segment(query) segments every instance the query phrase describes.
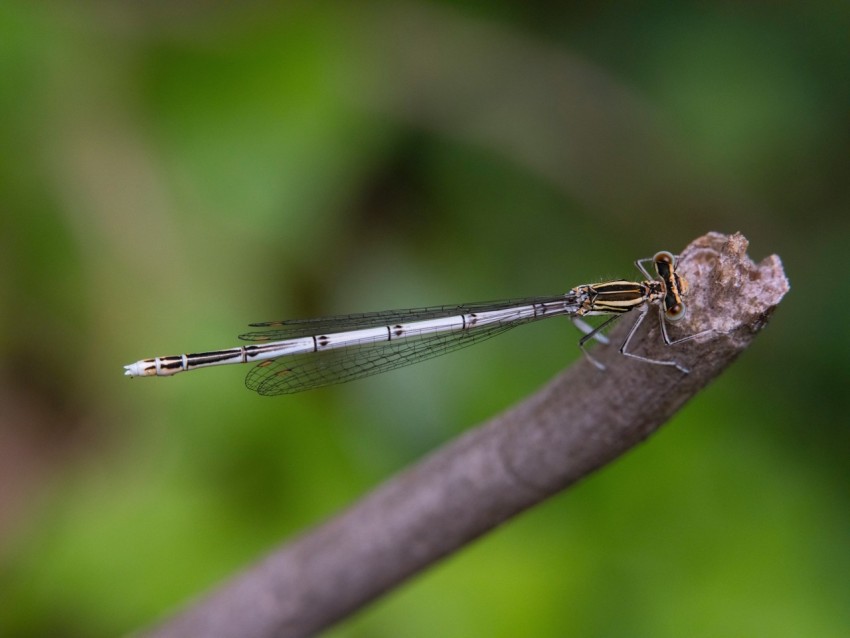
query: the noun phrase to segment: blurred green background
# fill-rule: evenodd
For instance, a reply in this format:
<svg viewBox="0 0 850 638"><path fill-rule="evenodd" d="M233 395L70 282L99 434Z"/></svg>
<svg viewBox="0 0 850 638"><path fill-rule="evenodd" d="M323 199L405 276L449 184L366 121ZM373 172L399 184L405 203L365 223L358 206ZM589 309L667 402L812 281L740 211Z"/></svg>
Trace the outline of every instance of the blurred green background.
<svg viewBox="0 0 850 638"><path fill-rule="evenodd" d="M145 626L292 536L327 518L424 454L527 395L578 356L576 332L564 321L543 322L447 357L365 381L288 397L265 399L244 390L242 369L220 368L168 379L127 380L120 367L139 358L232 346L248 322L560 292L584 281L633 275L632 260L665 248L676 252L705 231L744 232L756 260L775 252L783 259L793 289L750 351L650 441L571 491L511 522L329 631L330 636L850 636L850 436L847 428L850 295L846 250L850 232L850 4L830 1L769 3L576 3L556 9L544 2L36 2L3 0L0 11L0 636L111 636Z"/></svg>

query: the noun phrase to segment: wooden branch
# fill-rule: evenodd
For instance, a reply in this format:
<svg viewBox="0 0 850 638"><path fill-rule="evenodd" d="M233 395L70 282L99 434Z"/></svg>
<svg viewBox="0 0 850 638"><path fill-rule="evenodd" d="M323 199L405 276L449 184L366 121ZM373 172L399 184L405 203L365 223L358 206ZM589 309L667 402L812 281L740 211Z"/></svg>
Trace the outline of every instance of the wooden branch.
<svg viewBox="0 0 850 638"><path fill-rule="evenodd" d="M182 612L145 634L157 638L188 636L262 638L311 635L349 615L393 587L496 526L588 475L647 437L737 357L748 346L789 288L778 256L771 256L756 266L746 255L747 241L743 236L711 233L694 241L681 255L680 270L689 281L688 318L670 328L672 339L706 330L716 331L667 348L660 338L658 322L647 319L630 349L653 359L675 360L691 370L687 375L670 366L653 365L620 356L615 346L597 347L593 353L608 369L600 372L583 358L531 397L453 441L395 477L334 518L275 551ZM625 319L610 335L614 344L622 341L630 323Z"/></svg>

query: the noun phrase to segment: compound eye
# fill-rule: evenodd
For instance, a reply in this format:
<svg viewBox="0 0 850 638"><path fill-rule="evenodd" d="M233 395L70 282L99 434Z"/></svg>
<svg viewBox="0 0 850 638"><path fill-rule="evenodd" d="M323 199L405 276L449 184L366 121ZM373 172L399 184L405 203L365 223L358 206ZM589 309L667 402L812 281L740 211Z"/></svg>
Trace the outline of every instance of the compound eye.
<svg viewBox="0 0 850 638"><path fill-rule="evenodd" d="M665 310L665 315L667 319L672 322L678 321L684 318L686 313L686 309L684 304L680 303L676 303Z"/></svg>
<svg viewBox="0 0 850 638"><path fill-rule="evenodd" d="M666 251L660 251L654 255L653 260L657 263L664 263L672 266L674 262L674 256L670 252Z"/></svg>

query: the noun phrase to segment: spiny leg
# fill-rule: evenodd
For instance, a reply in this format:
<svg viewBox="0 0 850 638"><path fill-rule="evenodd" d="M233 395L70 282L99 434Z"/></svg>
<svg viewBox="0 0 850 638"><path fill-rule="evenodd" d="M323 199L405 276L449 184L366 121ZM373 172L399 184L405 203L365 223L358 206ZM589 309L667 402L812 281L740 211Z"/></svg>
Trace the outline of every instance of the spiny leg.
<svg viewBox="0 0 850 638"><path fill-rule="evenodd" d="M660 309L661 321L661 327L662 335L665 345L669 346L676 345L706 334L720 332L711 328L673 340L669 337L664 319L663 309Z"/></svg>
<svg viewBox="0 0 850 638"><path fill-rule="evenodd" d="M635 260L634 264L637 269L648 279L653 279L654 277L645 267L643 264L646 262L654 262L654 258L643 258Z"/></svg>
<svg viewBox="0 0 850 638"><path fill-rule="evenodd" d="M586 335L591 335L595 340L604 345L611 343L607 336L598 331L599 329L586 322L578 316L572 316L570 318L574 326L581 332Z"/></svg>
<svg viewBox="0 0 850 638"><path fill-rule="evenodd" d="M629 344L648 313L649 309L648 307L642 310L640 315L631 328L619 350L621 354L648 363L667 366L673 366L683 373L688 374L689 370L675 361L665 361L653 359L636 354L627 351ZM662 335L667 346L680 341L669 342L664 324L663 311L660 319L662 323Z"/></svg>
<svg viewBox="0 0 850 638"><path fill-rule="evenodd" d="M591 339L596 339L602 343L607 343L610 341L600 332L605 328L621 317L619 315L613 315L596 327L592 328L578 317L571 317L573 324L581 331L586 334L579 340L579 347L590 362L596 367L601 370L605 370L605 366L591 355L585 347L585 344Z"/></svg>

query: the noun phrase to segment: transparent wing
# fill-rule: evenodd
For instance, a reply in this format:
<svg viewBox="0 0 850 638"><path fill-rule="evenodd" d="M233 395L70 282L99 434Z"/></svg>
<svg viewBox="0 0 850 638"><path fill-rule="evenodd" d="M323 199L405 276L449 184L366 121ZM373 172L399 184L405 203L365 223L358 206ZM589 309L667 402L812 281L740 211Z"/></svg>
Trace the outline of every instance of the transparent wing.
<svg viewBox="0 0 850 638"><path fill-rule="evenodd" d="M319 318L276 321L249 324L253 327L269 329L249 332L239 335L240 339L246 341L273 341L374 327L458 315L473 312L483 312L518 305L528 305L536 303L550 303L574 300L570 293L557 295L460 304L351 314Z"/></svg>
<svg viewBox="0 0 850 638"><path fill-rule="evenodd" d="M328 385L351 381L422 361L469 346L502 333L517 325L524 324L549 315L541 316L490 324L473 330L460 330L444 333L427 333L421 336L394 341L371 342L356 346L284 357L259 363L250 370L246 378L246 386L262 395L268 396L293 393ZM391 314L382 316L390 322L410 320L410 315ZM450 307L467 311L472 305ZM423 318L418 313L415 318Z"/></svg>

